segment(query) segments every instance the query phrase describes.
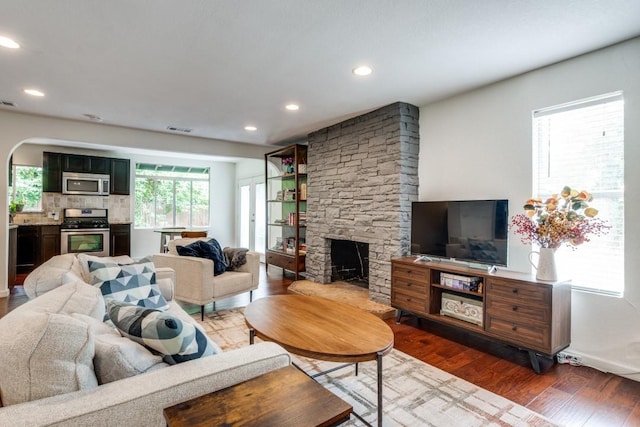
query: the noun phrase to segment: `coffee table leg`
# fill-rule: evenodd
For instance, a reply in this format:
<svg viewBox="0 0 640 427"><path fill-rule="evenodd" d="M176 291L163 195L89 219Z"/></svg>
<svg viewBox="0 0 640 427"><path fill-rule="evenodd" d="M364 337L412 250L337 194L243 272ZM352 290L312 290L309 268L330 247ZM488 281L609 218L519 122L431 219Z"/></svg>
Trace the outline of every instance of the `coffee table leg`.
<svg viewBox="0 0 640 427"><path fill-rule="evenodd" d="M252 327L251 329L250 327L249 332L250 345L253 345L254 343L255 335L255 331Z"/></svg>
<svg viewBox="0 0 640 427"><path fill-rule="evenodd" d="M378 399L377 423L379 427L383 426L382 425L383 414L382 383L382 361L383 353L377 353L377 377Z"/></svg>

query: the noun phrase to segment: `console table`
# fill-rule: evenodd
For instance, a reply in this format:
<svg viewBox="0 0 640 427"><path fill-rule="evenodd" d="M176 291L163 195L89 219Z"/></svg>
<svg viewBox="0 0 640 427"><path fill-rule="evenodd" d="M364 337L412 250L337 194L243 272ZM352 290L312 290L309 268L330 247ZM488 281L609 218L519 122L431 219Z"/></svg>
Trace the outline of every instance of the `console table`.
<svg viewBox="0 0 640 427"><path fill-rule="evenodd" d="M415 256L392 259L391 305L399 310L398 323L404 313L411 313L420 317L453 326L509 344L528 351L533 369L537 374L541 372L538 355L552 357L570 345L571 332L571 281L547 282L537 281L534 276L520 273L499 271L494 273L444 261L417 261ZM466 279L475 279L474 290L465 289L458 285ZM452 285L447 274L462 279ZM477 316L465 320L465 312L473 312ZM449 304L458 300L456 310L450 311ZM443 300L448 306L443 308Z"/></svg>

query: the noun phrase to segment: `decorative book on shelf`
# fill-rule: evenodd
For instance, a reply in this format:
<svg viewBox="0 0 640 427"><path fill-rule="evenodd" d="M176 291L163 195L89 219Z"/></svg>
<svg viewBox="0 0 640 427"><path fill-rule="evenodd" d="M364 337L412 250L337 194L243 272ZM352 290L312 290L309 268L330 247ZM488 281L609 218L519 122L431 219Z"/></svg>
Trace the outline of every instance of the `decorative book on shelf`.
<svg viewBox="0 0 640 427"><path fill-rule="evenodd" d="M482 286L483 288L482 278L478 277L472 277L460 275L450 273L440 272L440 284L443 286L449 287L453 289L457 289L466 291L482 293Z"/></svg>

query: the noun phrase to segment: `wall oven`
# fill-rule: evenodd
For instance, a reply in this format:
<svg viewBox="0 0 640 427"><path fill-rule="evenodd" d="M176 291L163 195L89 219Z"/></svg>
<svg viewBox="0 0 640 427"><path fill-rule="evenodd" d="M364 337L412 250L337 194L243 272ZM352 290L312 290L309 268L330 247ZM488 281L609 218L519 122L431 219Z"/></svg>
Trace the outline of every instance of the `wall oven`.
<svg viewBox="0 0 640 427"><path fill-rule="evenodd" d="M80 173L63 172L62 178L63 190L63 194L82 195L96 195L100 196L105 195L109 195L110 187L110 179L109 175L96 174Z"/></svg>
<svg viewBox="0 0 640 427"><path fill-rule="evenodd" d="M64 210L64 220L61 226L61 253L86 253L97 256L109 256L110 248L110 233L108 221L107 209L77 209L69 208Z"/></svg>

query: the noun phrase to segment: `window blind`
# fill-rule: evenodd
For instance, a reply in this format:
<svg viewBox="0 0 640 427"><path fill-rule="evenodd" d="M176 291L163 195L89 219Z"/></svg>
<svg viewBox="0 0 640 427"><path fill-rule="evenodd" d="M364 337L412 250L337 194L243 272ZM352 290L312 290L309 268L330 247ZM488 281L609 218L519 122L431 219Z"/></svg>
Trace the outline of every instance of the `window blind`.
<svg viewBox="0 0 640 427"><path fill-rule="evenodd" d="M560 274L571 278L574 288L611 295L621 296L624 291L624 104L622 92L609 94L535 111L533 115L533 193L543 198L557 193L566 185L576 189L589 191L595 199L589 204L599 210L598 217L607 221L611 228L606 235L593 238L576 249L564 248L557 251L557 258Z"/></svg>

